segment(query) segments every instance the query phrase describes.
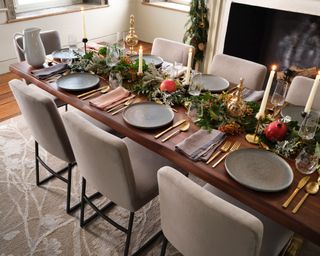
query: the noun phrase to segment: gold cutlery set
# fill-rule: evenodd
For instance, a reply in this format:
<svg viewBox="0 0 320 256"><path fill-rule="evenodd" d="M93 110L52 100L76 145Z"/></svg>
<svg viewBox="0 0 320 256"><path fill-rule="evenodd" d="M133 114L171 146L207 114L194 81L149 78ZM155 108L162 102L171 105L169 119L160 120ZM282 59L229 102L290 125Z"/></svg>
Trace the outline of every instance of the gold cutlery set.
<svg viewBox="0 0 320 256"><path fill-rule="evenodd" d="M282 207L285 208L287 208L293 199L301 189L305 187L305 194L300 200L297 204L292 211L293 214L297 213L300 208L309 195L310 194L316 194L319 190L320 177L319 175L318 181L312 181L308 182L310 178L310 176L304 176L299 182L295 190L294 191L287 200L283 203Z"/></svg>
<svg viewBox="0 0 320 256"><path fill-rule="evenodd" d="M106 85L108 86L103 86L93 90L77 95L78 98L84 100L89 98L93 96L97 93L99 92L103 94L104 93L108 92L110 90L110 86Z"/></svg>
<svg viewBox="0 0 320 256"><path fill-rule="evenodd" d="M156 140L157 139L161 137L161 136L175 128L179 127L179 129L169 135L165 138L160 141L163 142L164 142L168 140L172 137L180 133L181 132L185 132L189 130L190 124L186 119L181 119L183 120L178 121L171 126L166 129L158 134L154 136Z"/></svg>

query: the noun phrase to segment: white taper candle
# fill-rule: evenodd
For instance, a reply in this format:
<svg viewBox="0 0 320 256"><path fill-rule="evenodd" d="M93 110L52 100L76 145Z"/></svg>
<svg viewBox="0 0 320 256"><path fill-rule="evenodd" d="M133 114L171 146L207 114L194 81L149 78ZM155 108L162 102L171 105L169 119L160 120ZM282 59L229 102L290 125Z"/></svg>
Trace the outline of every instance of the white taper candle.
<svg viewBox="0 0 320 256"><path fill-rule="evenodd" d="M270 74L265 90L262 101L260 107L259 111L256 115L256 118L259 119L263 118L265 115L265 111L269 95L275 73L275 71L277 67L276 65L273 65Z"/></svg>
<svg viewBox="0 0 320 256"><path fill-rule="evenodd" d="M191 71L192 57L192 48L189 48L188 56L187 67L185 78L185 84L190 84L190 75Z"/></svg>
<svg viewBox="0 0 320 256"><path fill-rule="evenodd" d="M319 70L318 74L315 79L311 90L305 107L304 112L306 113L310 113L313 103L319 84L320 78L320 72Z"/></svg>
<svg viewBox="0 0 320 256"><path fill-rule="evenodd" d="M81 7L82 24L83 36L83 38L87 38L86 27L86 20L85 16L84 9L85 8Z"/></svg>
<svg viewBox="0 0 320 256"><path fill-rule="evenodd" d="M138 70L138 74L142 74L143 72L143 50L142 46L140 46L139 51L139 61Z"/></svg>

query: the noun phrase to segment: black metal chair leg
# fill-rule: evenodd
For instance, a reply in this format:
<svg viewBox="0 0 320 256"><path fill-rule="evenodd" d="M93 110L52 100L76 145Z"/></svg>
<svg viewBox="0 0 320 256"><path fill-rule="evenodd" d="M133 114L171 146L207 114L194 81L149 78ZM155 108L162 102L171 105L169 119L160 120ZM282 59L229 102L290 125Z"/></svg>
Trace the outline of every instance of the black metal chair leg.
<svg viewBox="0 0 320 256"><path fill-rule="evenodd" d="M70 208L71 200L71 195L72 179L72 166L73 166L70 162L68 165L68 172L67 189L67 199L66 208L66 212L69 213L71 212L71 206Z"/></svg>
<svg viewBox="0 0 320 256"><path fill-rule="evenodd" d="M134 216L134 212L130 212L129 225L128 223L127 237L125 246L124 255L125 256L127 256L128 255L130 243L132 231Z"/></svg>
<svg viewBox="0 0 320 256"><path fill-rule="evenodd" d="M82 176L82 185L81 198L80 215L80 227L83 227L84 225L84 216L85 204L85 200L84 196L85 198L86 185L86 181Z"/></svg>
<svg viewBox="0 0 320 256"><path fill-rule="evenodd" d="M38 158L39 154L39 146L36 140L35 143L35 160L36 176L36 185L39 186L40 184L39 168L39 162Z"/></svg>
<svg viewBox="0 0 320 256"><path fill-rule="evenodd" d="M168 242L168 241L164 235L163 237L163 241L161 251L160 256L165 256L167 246Z"/></svg>
<svg viewBox="0 0 320 256"><path fill-rule="evenodd" d="M68 110L68 104L65 104L65 112L69 111Z"/></svg>

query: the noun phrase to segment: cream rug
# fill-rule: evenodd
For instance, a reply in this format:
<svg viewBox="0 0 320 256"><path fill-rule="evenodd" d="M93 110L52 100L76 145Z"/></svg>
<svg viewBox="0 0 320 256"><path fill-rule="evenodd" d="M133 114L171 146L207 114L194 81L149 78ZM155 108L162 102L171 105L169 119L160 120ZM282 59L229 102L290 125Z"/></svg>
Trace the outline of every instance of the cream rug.
<svg viewBox="0 0 320 256"><path fill-rule="evenodd" d="M124 234L100 218L98 218L88 225L84 230L79 227L79 210L71 215L65 213L66 184L56 179L40 187L35 186L34 147L34 141L27 126L22 117L19 116L0 123L0 256L10 255L48 255L52 256L65 255L104 255L111 256L122 255L125 238ZM131 249L135 250L141 245L155 232L160 229L159 208L158 198L157 198L136 213L131 244ZM120 207L114 207L111 212L111 216L123 225L127 227L128 212ZM75 167L73 175L73 201L80 200L79 171ZM51 167L58 169L65 164L42 150L40 155L49 162ZM319 248L307 242L300 255L309 256L320 255ZM159 255L162 241L158 240L145 255ZM173 247L169 246L166 255L180 255ZM47 174L43 170L41 174Z"/></svg>

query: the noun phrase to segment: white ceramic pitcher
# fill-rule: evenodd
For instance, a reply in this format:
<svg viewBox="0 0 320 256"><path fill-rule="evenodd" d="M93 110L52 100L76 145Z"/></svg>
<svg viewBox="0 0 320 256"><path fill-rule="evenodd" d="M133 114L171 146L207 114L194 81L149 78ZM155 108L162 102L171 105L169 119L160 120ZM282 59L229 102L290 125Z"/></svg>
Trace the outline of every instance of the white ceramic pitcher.
<svg viewBox="0 0 320 256"><path fill-rule="evenodd" d="M36 28L28 28L23 31L23 33L15 33L14 35L14 39L19 49L24 53L26 60L28 64L35 68L42 67L45 61L46 56L45 54L45 50L42 41L40 37L40 30L42 29ZM22 35L23 39L23 43L24 49L20 47L18 43L17 42L17 37Z"/></svg>

